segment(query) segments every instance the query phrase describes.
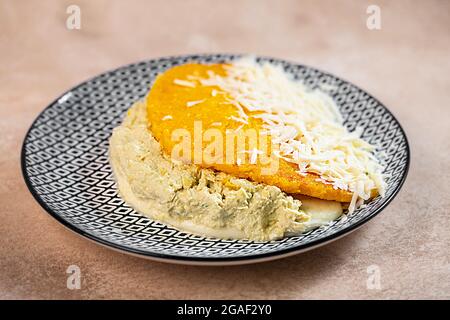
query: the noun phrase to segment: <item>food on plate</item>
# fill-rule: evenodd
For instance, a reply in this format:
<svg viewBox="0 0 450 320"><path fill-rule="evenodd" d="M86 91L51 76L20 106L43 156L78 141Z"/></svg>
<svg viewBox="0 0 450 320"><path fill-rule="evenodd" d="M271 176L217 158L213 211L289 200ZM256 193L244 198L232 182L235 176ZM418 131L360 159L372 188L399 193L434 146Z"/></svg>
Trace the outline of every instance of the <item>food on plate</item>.
<svg viewBox="0 0 450 320"><path fill-rule="evenodd" d="M174 67L158 76L146 98L135 103L120 126L114 130L110 142L110 158L121 196L140 213L188 232L219 238L262 240L272 240L301 233L331 222L343 214L343 204L351 212L375 195L383 196L386 185L382 173L382 168L374 154L375 147L360 139L358 132L349 132L343 125L341 116L333 100L319 90L311 90L292 78L280 68L268 63L260 65L250 58L224 64L203 64L191 63Z"/></svg>

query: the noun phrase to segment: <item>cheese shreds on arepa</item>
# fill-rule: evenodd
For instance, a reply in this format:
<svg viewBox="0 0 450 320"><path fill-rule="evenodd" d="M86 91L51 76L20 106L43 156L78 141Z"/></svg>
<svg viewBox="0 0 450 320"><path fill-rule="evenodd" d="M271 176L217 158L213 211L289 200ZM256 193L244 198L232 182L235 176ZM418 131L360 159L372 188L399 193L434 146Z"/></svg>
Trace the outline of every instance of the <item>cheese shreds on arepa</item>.
<svg viewBox="0 0 450 320"><path fill-rule="evenodd" d="M170 154L174 145L170 138L170 130L181 128L193 131L193 122L201 120L205 129L212 125L222 130L234 129L238 134L248 128L255 128L270 135L271 143L277 146L271 157L276 157L280 162L278 172L272 176L263 176L257 163L227 164L199 164L255 181L277 186L285 192L302 194L323 199L350 202L349 211L353 211L356 207L376 194L384 195L386 185L382 173L382 168L373 154L375 148L360 138L360 132L350 132L344 127L341 114L332 98L318 90L309 90L301 82L295 81L279 67L267 63L260 65L249 59L242 59L229 64L214 64L210 65L190 64L174 67L158 77L147 98L148 117L152 125L152 131L166 152ZM161 113L173 115L173 122L163 124L159 121ZM186 108L187 103L202 101L194 110Z"/></svg>

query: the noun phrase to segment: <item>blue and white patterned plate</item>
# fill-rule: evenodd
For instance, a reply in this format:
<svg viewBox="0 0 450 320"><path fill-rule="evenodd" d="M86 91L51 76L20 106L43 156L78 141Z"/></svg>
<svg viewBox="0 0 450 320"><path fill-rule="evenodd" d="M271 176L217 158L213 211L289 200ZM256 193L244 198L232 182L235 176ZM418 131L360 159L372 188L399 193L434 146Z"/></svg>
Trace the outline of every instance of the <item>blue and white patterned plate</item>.
<svg viewBox="0 0 450 320"><path fill-rule="evenodd" d="M282 66L286 71L312 88L320 87L334 98L340 109L348 129L363 128L363 139L378 146L384 156L385 173L389 175L386 196L376 198L347 218L338 220L326 227L317 229L301 235L268 242L211 239L178 231L165 225L142 216L129 207L118 195L111 168L108 162L108 140L113 128L120 124L128 108L136 101L144 97L156 76L168 68L192 61L204 63L225 62L235 59L240 55L215 54L170 57L136 63L102 74L71 89L48 106L35 120L25 138L22 151L22 169L25 180L32 194L46 211L68 228L85 237L112 248L139 256L176 263L221 265L249 263L274 259L302 252L334 240L354 230L384 209L400 190L408 171L410 155L407 139L402 128L390 111L377 100L359 88L330 74L305 66L276 59L260 57L256 61L268 61Z"/></svg>

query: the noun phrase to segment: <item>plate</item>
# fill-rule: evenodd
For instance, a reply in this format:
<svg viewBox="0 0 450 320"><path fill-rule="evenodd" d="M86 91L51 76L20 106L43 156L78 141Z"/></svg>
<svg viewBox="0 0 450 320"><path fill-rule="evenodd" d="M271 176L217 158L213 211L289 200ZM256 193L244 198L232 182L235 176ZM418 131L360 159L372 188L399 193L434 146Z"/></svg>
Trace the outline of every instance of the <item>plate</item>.
<svg viewBox="0 0 450 320"><path fill-rule="evenodd" d="M219 265L252 263L284 257L305 251L337 239L358 228L385 208L397 194L406 178L410 159L410 152L406 136L400 124L389 110L375 98L356 86L331 74L310 67L273 58L257 57L258 62L269 62L281 66L296 79L303 81L309 88L319 88L331 95L341 111L347 128L351 130L361 127L363 131L362 138L372 144L376 144L383 155L383 162L388 185L385 198L377 197L351 215L339 219L328 225L298 236L267 242L213 239L182 232L142 216L127 205L118 195L113 175L108 159L108 140L113 129L120 124L127 110L133 103L146 95L155 77L168 68L189 62L211 63L228 62L241 56L230 54L211 54L168 57L135 63L104 73L89 80L68 91L49 105L32 124L24 140L21 159L24 178L30 191L43 208L66 227L91 240L114 249L139 256L173 263Z"/></svg>

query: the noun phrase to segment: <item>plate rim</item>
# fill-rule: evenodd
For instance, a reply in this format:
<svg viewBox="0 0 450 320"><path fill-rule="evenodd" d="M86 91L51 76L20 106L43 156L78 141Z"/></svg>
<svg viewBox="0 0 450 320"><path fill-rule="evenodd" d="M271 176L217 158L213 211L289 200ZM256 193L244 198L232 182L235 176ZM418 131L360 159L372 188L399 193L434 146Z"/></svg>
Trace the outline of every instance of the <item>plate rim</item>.
<svg viewBox="0 0 450 320"><path fill-rule="evenodd" d="M212 56L216 55L223 56L225 60L231 56L236 57L246 55L241 53L200 53L198 54L191 54L175 55L146 59L131 63L99 73L81 82L67 90L60 95L49 104L36 116L26 132L22 144L20 157L22 176L28 189L34 198L47 213L71 231L89 240L113 250L139 257L164 262L183 264L200 265L231 265L255 263L278 259L308 251L337 240L351 233L369 221L385 209L399 193L405 182L409 172L411 156L411 151L406 133L401 124L392 112L379 100L371 95L368 91L341 77L311 66L279 58L275 58L267 56L253 55L257 58L287 63L290 65L301 66L320 73L337 79L349 84L368 95L368 97L377 102L393 119L397 123L401 133L405 140L406 149L406 162L405 171L398 184L395 188L392 193L380 206L358 221L332 234L319 239L315 239L308 243L272 252L233 257L207 257L181 256L163 253L152 252L124 246L88 233L75 225L68 222L50 208L42 199L38 193L31 184L30 178L26 170L26 143L32 129L37 121L45 111L55 104L62 97L101 75L128 68L134 65L151 61L193 58Z"/></svg>

